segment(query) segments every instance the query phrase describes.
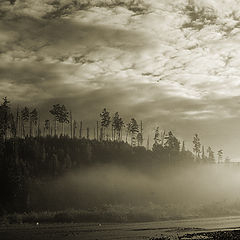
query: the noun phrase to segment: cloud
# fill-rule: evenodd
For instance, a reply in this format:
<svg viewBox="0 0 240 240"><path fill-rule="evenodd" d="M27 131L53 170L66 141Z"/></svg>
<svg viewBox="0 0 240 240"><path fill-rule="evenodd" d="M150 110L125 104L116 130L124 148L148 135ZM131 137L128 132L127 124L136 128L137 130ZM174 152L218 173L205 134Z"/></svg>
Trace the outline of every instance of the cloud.
<svg viewBox="0 0 240 240"><path fill-rule="evenodd" d="M240 21L239 1L235 0L227 1L203 1L194 1L180 0L172 2L165 0L136 1L106 0L85 1L51 0L17 0L13 5L8 1L1 1L0 6L0 89L3 95L8 95L13 101L32 104L33 101L40 104L42 109L46 109L55 102L62 102L68 105L79 117L84 116L89 121L96 118L100 110L105 106L114 111L120 111L127 119L134 116L150 125L159 125L164 128L173 128L185 139L197 130L197 126L211 139L205 129L207 121L217 126L219 132L223 125L221 121L234 123L239 115L238 106L240 67L239 55ZM212 134L217 129L213 128L209 130Z"/></svg>
<svg viewBox="0 0 240 240"><path fill-rule="evenodd" d="M77 11L87 10L94 7L101 8L110 8L110 9L118 7L122 7L127 9L135 14L141 14L145 13L148 9L148 5L145 1L141 0L74 0L76 1L68 0L41 0L37 1L31 0L5 0L0 3L2 17L11 18L27 17L38 18L51 19L60 18L64 16L68 16Z"/></svg>

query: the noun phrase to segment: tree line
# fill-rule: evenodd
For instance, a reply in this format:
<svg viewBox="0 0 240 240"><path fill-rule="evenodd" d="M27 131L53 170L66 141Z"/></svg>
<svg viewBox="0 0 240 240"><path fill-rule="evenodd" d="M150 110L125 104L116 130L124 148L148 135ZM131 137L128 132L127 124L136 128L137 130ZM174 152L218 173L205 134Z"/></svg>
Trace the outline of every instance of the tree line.
<svg viewBox="0 0 240 240"><path fill-rule="evenodd" d="M18 106L15 115L11 109L10 102L5 96L1 105L0 106L0 138L4 139L20 137L19 138L47 136L68 136L71 138L80 138L93 139L99 141L124 141L128 143L130 137L130 144L132 147L143 146L144 139L143 134L143 122L138 123L135 118L131 118L129 122L124 122L123 118L119 115L119 112L115 112L112 117L109 112L105 107L99 115L100 119L96 121L96 126L91 129L92 134L90 135L90 127L83 128L83 121L78 121L72 118L72 112L67 109L65 105L58 104L54 104L48 112L52 115L51 119L45 119L41 121L39 112L36 108L30 109L26 106L21 109ZM149 150L150 148L154 151L174 151L179 152L181 147L181 152L186 152L184 140L181 144L172 131L160 131L160 127L156 127L155 129L152 148L149 145L149 135L146 140L146 149ZM217 161L215 158L214 152L209 145L205 152L205 148L201 143L198 133L193 136L193 150L195 161L210 162L230 162L230 160L227 156L223 161L223 150L221 149L217 151Z"/></svg>

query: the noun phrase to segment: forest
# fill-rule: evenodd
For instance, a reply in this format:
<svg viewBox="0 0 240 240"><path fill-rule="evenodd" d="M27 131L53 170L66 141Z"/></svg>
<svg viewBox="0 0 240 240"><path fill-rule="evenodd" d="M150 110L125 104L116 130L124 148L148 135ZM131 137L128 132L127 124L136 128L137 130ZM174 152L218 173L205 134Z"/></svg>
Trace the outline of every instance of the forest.
<svg viewBox="0 0 240 240"><path fill-rule="evenodd" d="M44 198L36 194L43 185L47 185L49 182L56 181L67 174L79 171L83 172L94 167L107 166L105 172L109 166L118 166L129 171L137 171L150 175L159 168L158 174L168 169L191 167L204 164L207 165L225 161L229 163L229 159L223 160L223 151L219 150L217 154L218 158L216 162L211 146L207 148L206 155L204 148L201 143L198 134L193 135L193 152L185 148L185 144L179 141L172 131L167 132L161 131L158 126L155 131L152 148L149 145L149 136L147 136L146 146L143 146L144 135L143 122L138 123L134 117L126 124L117 111L112 117L105 107L99 115L99 120L96 121L96 127L92 129L89 128L83 129L82 121L77 121L72 118L72 114L64 105L58 104L53 105L49 112L53 118L40 121L40 115L37 109L30 109L27 107L17 108L14 112L6 96L0 106L0 187L1 191L0 206L0 215L16 212L22 213L25 212L49 210L59 210L60 207L45 204ZM60 206L66 208L72 207L65 203ZM83 202L81 207L85 207ZM87 202L88 198L83 201Z"/></svg>

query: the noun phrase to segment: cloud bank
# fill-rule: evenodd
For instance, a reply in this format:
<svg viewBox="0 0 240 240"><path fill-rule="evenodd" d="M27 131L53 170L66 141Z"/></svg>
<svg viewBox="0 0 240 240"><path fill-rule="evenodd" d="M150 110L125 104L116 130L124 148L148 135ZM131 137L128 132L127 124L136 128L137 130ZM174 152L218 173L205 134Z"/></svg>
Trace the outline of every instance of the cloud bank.
<svg viewBox="0 0 240 240"><path fill-rule="evenodd" d="M117 0L73 1L67 0L18 0L14 1L0 1L0 90L2 96L8 95L12 102L19 102L23 104L39 104L44 109L56 101L66 103L75 113L76 117L88 120L98 117L98 113L105 106L114 111L118 111L127 118L134 116L144 121L149 126L147 131L151 131L156 124L162 128L170 128L190 142L193 133L200 132L207 144L214 142L218 147L227 144L227 151L237 156L236 144L239 110L240 48L240 13L238 0L224 1L210 0L180 0L172 2L165 0L155 0L145 1L131 0L127 1ZM233 140L226 143L226 137Z"/></svg>

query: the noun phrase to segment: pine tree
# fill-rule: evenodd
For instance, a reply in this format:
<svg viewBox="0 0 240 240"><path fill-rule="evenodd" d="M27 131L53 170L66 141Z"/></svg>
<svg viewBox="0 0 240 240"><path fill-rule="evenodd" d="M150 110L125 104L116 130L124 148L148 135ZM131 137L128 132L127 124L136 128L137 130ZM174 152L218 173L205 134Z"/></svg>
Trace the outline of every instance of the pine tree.
<svg viewBox="0 0 240 240"><path fill-rule="evenodd" d="M139 127L136 120L133 118L132 118L129 123L128 126L129 133L131 133L131 146L136 146L136 135L139 131Z"/></svg>
<svg viewBox="0 0 240 240"><path fill-rule="evenodd" d="M52 109L49 112L54 116L55 124L55 135L57 135L57 122L61 123L62 127L62 132L63 136L65 134L64 131L64 125L65 123L69 123L69 113L66 108L65 105L55 104L57 105L53 105Z"/></svg>
<svg viewBox="0 0 240 240"><path fill-rule="evenodd" d="M169 151L170 151L174 152L172 151L179 152L180 150L180 143L178 139L173 135L172 131L169 131L168 134L169 135L165 138L167 139L164 145L164 148Z"/></svg>
<svg viewBox="0 0 240 240"><path fill-rule="evenodd" d="M161 143L161 138L159 130L159 128L158 126L155 130L154 136L154 140L153 138L154 142L152 147L152 151L157 152L162 151L163 149L163 147Z"/></svg>
<svg viewBox="0 0 240 240"><path fill-rule="evenodd" d="M193 153L194 151L196 155L196 159L199 159L200 157L201 149L200 151L201 147L200 138L199 139L198 134L195 134L194 136L193 145L194 143L193 149Z"/></svg>
<svg viewBox="0 0 240 240"><path fill-rule="evenodd" d="M11 109L9 105L10 103L6 97L3 98L3 102L0 106L0 138L5 138L6 140L9 131L14 136L16 136L16 125L13 114L11 113Z"/></svg>
<svg viewBox="0 0 240 240"><path fill-rule="evenodd" d="M137 134L138 146L142 146L143 144L143 139L144 141L143 136L143 124L141 120L140 127L140 132Z"/></svg>
<svg viewBox="0 0 240 240"><path fill-rule="evenodd" d="M121 117L120 117L118 112L116 112L112 120L113 133L113 138L115 141L115 132L117 135L117 140L120 141L121 139L121 131L124 125L124 123Z"/></svg>
<svg viewBox="0 0 240 240"><path fill-rule="evenodd" d="M111 122L110 112L107 111L105 107L102 112L100 114L101 121L101 125L103 129L103 137L102 135L103 140L106 140L106 136L108 140L108 128Z"/></svg>
<svg viewBox="0 0 240 240"><path fill-rule="evenodd" d="M154 143L155 145L159 145L161 141L160 136L159 128L158 126L155 130L154 139Z"/></svg>

